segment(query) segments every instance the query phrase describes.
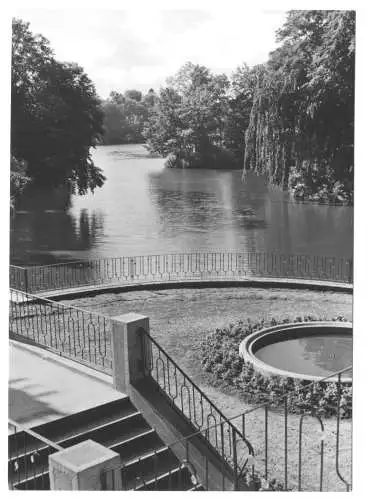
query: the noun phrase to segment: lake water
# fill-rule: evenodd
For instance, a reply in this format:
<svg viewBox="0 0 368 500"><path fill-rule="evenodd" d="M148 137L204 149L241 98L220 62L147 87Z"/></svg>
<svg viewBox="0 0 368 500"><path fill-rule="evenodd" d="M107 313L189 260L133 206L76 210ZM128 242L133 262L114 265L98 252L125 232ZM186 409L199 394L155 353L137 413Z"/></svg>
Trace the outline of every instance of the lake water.
<svg viewBox="0 0 368 500"><path fill-rule="evenodd" d="M351 335L334 335L316 336L318 335L298 339L294 339L273 343L260 349L256 353L256 357L267 364L276 368L306 375L318 376L325 377L351 366L353 362L353 340Z"/></svg>
<svg viewBox="0 0 368 500"><path fill-rule="evenodd" d="M43 264L73 260L128 255L155 254L197 249L241 249L245 251L351 257L353 250L353 208L293 202L287 193L267 186L263 178L249 174L245 183L241 183L241 171L197 170L184 170L164 169L164 159L150 158L143 146L130 145L126 146L100 146L94 153L95 163L102 168L107 179L103 188L85 196L69 195L65 189L42 191L28 189L11 221L11 260L13 264Z"/></svg>

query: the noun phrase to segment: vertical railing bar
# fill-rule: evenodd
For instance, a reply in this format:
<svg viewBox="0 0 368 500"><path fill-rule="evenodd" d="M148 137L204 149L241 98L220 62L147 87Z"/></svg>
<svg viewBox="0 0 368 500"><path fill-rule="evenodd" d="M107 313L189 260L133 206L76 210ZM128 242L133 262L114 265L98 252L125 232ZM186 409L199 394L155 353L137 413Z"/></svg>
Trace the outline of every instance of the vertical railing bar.
<svg viewBox="0 0 368 500"><path fill-rule="evenodd" d="M300 418L299 423L299 436L298 457L298 491L301 491L301 483L302 479L301 475L302 465L302 432L304 415L303 414Z"/></svg>
<svg viewBox="0 0 368 500"><path fill-rule="evenodd" d="M267 481L268 477L268 407L269 406L265 405L265 478Z"/></svg>
<svg viewBox="0 0 368 500"><path fill-rule="evenodd" d="M320 448L320 455L321 459L320 464L320 490L322 493L323 489L323 476L324 458L324 437L322 436ZM324 427L322 421L322 434L324 431Z"/></svg>
<svg viewBox="0 0 368 500"><path fill-rule="evenodd" d="M238 492L238 468L237 449L235 429L236 428L232 428L232 440L233 454L233 458L234 478L234 490Z"/></svg>
<svg viewBox="0 0 368 500"><path fill-rule="evenodd" d="M223 428L224 422L221 422L220 426L221 446L221 455L222 459L221 463L222 483L222 491L225 491L225 487L224 468L224 463L225 459L224 454L224 430Z"/></svg>
<svg viewBox="0 0 368 500"><path fill-rule="evenodd" d="M346 487L346 491L350 491L350 486L348 482L343 478L340 472L339 465L339 459L340 437L340 421L341 399L341 372L338 376L337 389L337 410L336 433L336 460L335 464L336 472L340 480L344 483Z"/></svg>
<svg viewBox="0 0 368 500"><path fill-rule="evenodd" d="M285 446L284 453L284 476L285 490L287 490L288 482L288 425L287 427L288 421L288 396L286 396L284 402L284 448Z"/></svg>

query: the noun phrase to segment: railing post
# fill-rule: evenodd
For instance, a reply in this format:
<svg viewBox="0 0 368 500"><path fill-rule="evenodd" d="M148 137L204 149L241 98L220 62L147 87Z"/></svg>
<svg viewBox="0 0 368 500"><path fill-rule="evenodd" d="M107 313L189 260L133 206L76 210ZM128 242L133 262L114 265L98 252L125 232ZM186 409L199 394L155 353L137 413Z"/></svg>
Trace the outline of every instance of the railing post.
<svg viewBox="0 0 368 500"><path fill-rule="evenodd" d="M348 260L349 266L348 281L349 283L353 283L353 258L352 258Z"/></svg>
<svg viewBox="0 0 368 500"><path fill-rule="evenodd" d="M238 482L238 468L237 449L237 445L235 428L233 426L232 431L232 437L233 457L234 478L234 491L238 491L239 487Z"/></svg>
<svg viewBox="0 0 368 500"><path fill-rule="evenodd" d="M30 290L29 289L28 271L28 270L27 266L25 269L24 267L24 279L25 289L25 293L29 293Z"/></svg>
<svg viewBox="0 0 368 500"><path fill-rule="evenodd" d="M144 332L149 333L149 318L135 313L130 313L112 318L112 348L113 376L114 386L116 390L128 394L130 385L140 380L146 376L147 350L145 346Z"/></svg>
<svg viewBox="0 0 368 500"><path fill-rule="evenodd" d="M136 274L136 259L135 257L131 257L130 259L129 257L129 277L133 280Z"/></svg>
<svg viewBox="0 0 368 500"><path fill-rule="evenodd" d="M121 479L121 474L119 468L121 461L119 454L104 446L91 440L88 440L55 453L49 456L49 464L50 486L50 490L74 490L93 491L105 489L109 490L113 489L118 490L122 490ZM109 471L105 476L105 481L102 480L103 474Z"/></svg>

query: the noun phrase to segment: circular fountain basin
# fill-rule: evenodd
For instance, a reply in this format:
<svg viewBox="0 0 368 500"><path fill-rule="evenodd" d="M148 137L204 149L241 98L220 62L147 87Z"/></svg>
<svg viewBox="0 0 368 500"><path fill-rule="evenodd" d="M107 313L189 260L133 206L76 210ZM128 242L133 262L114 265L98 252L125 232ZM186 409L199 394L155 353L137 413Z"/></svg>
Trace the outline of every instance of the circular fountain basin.
<svg viewBox="0 0 368 500"><path fill-rule="evenodd" d="M318 380L327 377L352 365L353 347L352 324L347 322L306 322L302 323L283 324L261 330L249 336L240 344L239 352L245 361L251 362L256 370L266 375L277 375L309 380ZM342 374L341 378L346 382L351 380L352 376L351 370Z"/></svg>

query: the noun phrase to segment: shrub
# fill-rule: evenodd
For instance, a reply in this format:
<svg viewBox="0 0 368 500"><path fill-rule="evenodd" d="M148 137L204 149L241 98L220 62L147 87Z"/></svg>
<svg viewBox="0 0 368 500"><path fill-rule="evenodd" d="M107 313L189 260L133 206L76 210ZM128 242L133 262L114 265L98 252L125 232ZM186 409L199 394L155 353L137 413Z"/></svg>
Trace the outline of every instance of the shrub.
<svg viewBox="0 0 368 500"><path fill-rule="evenodd" d="M239 344L252 333L268 326L272 326L291 322L288 317L280 321L272 319L267 323L263 320L255 322L247 321L240 321L225 328L217 329L203 340L200 346L202 369L210 375L210 380L213 384L236 389L247 403L256 404L268 402L270 406L276 408L283 404L283 395L289 393L288 407L291 412L297 413L311 411L320 416L329 417L336 415L337 411L338 393L337 383L331 382L319 382L312 384L308 381L279 376L265 376L255 370L252 364L243 360L239 355ZM345 418L351 418L352 387L351 383L344 383L341 388L340 401L340 417ZM301 322L318 321L317 317L309 315L304 317L298 316L293 322ZM344 317L339 316L332 319L332 321L346 321Z"/></svg>

